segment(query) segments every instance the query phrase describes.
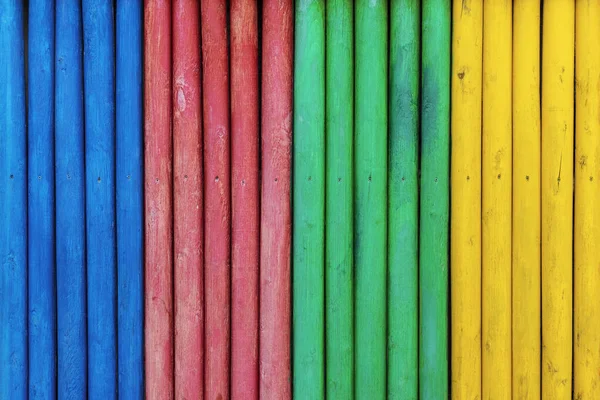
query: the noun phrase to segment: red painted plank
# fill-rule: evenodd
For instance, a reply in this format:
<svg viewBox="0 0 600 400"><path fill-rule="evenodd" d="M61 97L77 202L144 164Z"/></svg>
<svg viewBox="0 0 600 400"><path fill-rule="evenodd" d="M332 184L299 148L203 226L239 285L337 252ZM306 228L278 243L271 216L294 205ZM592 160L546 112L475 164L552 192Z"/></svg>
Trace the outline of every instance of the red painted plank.
<svg viewBox="0 0 600 400"><path fill-rule="evenodd" d="M228 54L227 25L227 2L223 0L203 0L201 6L202 52L203 62L203 95L205 190L205 248L205 341L206 345L205 358L205 398L210 399L229 399L230 294L230 164Z"/></svg>
<svg viewBox="0 0 600 400"><path fill-rule="evenodd" d="M145 365L146 399L173 399L173 397L172 263L172 215L171 192L172 187L171 98L171 2L166 0L145 0L144 15L144 45L145 51L144 68L145 72L144 87L145 133L145 246L146 250L145 269Z"/></svg>
<svg viewBox="0 0 600 400"><path fill-rule="evenodd" d="M258 46L257 5L255 0L232 0L230 12L231 28L231 118L232 162L232 286L231 391L232 399L258 399L258 324L259 252L260 248L259 233L259 188L258 81Z"/></svg>
<svg viewBox="0 0 600 400"><path fill-rule="evenodd" d="M263 0L262 84L262 174L260 309L260 389L261 399L274 399L279 400L291 398L290 355L290 309L290 260L291 236L290 179L292 124L293 35L293 0Z"/></svg>
<svg viewBox="0 0 600 400"><path fill-rule="evenodd" d="M203 303L203 236L202 155L202 127L201 104L199 4L196 0L174 0L173 5L173 121L174 171L174 292L175 322L175 398L180 399L203 399L203 352L204 348Z"/></svg>

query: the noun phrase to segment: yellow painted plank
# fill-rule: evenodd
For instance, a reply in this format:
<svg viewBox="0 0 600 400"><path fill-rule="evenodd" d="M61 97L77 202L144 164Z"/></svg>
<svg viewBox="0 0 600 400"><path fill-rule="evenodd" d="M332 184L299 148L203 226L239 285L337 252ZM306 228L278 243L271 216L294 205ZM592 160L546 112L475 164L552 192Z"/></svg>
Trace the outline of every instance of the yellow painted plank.
<svg viewBox="0 0 600 400"><path fill-rule="evenodd" d="M541 349L541 325L540 214L540 81L540 0L515 0L513 8L513 198L512 277L513 281L512 300L512 337L513 341L512 366L512 392L514 400L540 399L541 389L540 355Z"/></svg>
<svg viewBox="0 0 600 400"><path fill-rule="evenodd" d="M572 290L573 174L574 68L574 0L546 0L543 7L542 62L542 221L542 395L546 400L571 398L572 362Z"/></svg>
<svg viewBox="0 0 600 400"><path fill-rule="evenodd" d="M452 186L451 197L451 291L452 332L451 355L452 400L472 400L481 398L481 118L482 82L482 40L483 6L482 0L453 1L452 85L451 132L452 137L451 182Z"/></svg>
<svg viewBox="0 0 600 400"><path fill-rule="evenodd" d="M511 398L511 259L512 147L512 0L484 0L483 45L483 106L482 181L482 398L503 400Z"/></svg>
<svg viewBox="0 0 600 400"><path fill-rule="evenodd" d="M600 240L600 179L598 175L600 164L600 2L579 0L576 4L576 145L575 173L575 208L574 247L575 253L574 302L575 341L574 346L574 398L578 400L600 399L600 249L598 245Z"/></svg>

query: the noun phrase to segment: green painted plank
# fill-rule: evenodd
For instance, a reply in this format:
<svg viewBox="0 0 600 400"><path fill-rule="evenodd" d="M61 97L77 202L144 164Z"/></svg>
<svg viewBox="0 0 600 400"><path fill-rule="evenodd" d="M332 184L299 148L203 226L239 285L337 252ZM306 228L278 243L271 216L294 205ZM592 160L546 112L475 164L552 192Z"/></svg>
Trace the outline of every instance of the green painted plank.
<svg viewBox="0 0 600 400"><path fill-rule="evenodd" d="M420 218L420 363L419 367L420 399L448 398L448 255L449 177L450 58L451 38L450 24L451 0L423 0L422 19L422 64L421 89L422 93L421 114L421 191Z"/></svg>
<svg viewBox="0 0 600 400"><path fill-rule="evenodd" d="M326 348L326 389L327 399L353 399L354 329L353 298L353 124L354 91L353 6L352 0L328 0L326 22L326 165Z"/></svg>
<svg viewBox="0 0 600 400"><path fill-rule="evenodd" d="M325 169L325 9L324 0L297 0L295 16L294 108L293 177L293 398L298 399L324 399L324 336L324 263Z"/></svg>
<svg viewBox="0 0 600 400"><path fill-rule="evenodd" d="M389 274L388 291L388 399L418 399L418 209L419 205L418 188L419 101L420 33L420 0L392 0L390 10L390 99L389 200L388 263Z"/></svg>
<svg viewBox="0 0 600 400"><path fill-rule="evenodd" d="M356 397L360 399L384 399L386 395L386 315L387 237L387 156L388 104L387 100L388 52L388 0L356 0L355 37L356 42L355 71L355 236L356 317L355 326Z"/></svg>

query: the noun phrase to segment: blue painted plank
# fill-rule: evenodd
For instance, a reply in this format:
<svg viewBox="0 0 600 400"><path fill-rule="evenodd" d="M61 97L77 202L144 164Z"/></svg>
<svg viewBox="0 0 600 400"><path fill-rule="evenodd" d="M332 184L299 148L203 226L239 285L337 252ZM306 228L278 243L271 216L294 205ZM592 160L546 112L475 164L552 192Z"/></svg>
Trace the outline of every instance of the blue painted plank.
<svg viewBox="0 0 600 400"><path fill-rule="evenodd" d="M85 126L86 206L88 334L88 399L106 400L116 398L117 394L116 327L117 319L116 292L115 161L115 88L114 83L115 67L113 2L104 0L83 0L84 71L85 105Z"/></svg>
<svg viewBox="0 0 600 400"><path fill-rule="evenodd" d="M23 23L23 2L19 0L0 0L0 91L0 288L0 399L27 399L27 394L27 206L25 78Z"/></svg>
<svg viewBox="0 0 600 400"><path fill-rule="evenodd" d="M126 399L142 399L144 395L143 354L143 314L144 310L143 275L144 238L143 233L143 187L144 181L143 158L143 29L143 0L117 1L116 8L116 167L117 236L118 294L118 366L119 376L118 387L120 397Z"/></svg>
<svg viewBox="0 0 600 400"><path fill-rule="evenodd" d="M56 4L55 73L55 161L56 219L57 307L58 397L62 399L84 399L87 393L86 269L85 236L84 156L83 96L82 61L82 37L81 8L79 0L61 0Z"/></svg>
<svg viewBox="0 0 600 400"><path fill-rule="evenodd" d="M56 317L54 199L54 24L55 9L53 0L30 0L28 16L28 194L28 251L29 269L28 273L29 325L29 399L56 399Z"/></svg>

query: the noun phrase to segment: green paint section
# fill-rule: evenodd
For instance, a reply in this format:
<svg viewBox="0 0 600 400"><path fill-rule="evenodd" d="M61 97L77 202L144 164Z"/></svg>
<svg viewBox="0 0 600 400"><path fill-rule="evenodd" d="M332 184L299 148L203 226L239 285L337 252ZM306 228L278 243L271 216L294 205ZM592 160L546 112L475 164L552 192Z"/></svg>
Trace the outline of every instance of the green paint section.
<svg viewBox="0 0 600 400"><path fill-rule="evenodd" d="M387 188L388 88L388 0L357 0L355 4L355 52L355 237L356 317L355 326L356 398L377 400L386 398L386 334L387 228Z"/></svg>
<svg viewBox="0 0 600 400"><path fill-rule="evenodd" d="M389 194L388 267L389 271L388 298L388 399L418 399L418 209L419 205L418 188L418 174L420 50L420 0L392 0L390 6L390 83Z"/></svg>
<svg viewBox="0 0 600 400"><path fill-rule="evenodd" d="M433 399L448 398L448 263L449 249L448 245L449 197L450 82L451 38L450 22L451 0L423 0L422 19L422 66L421 89L422 93L421 114L421 193L420 216L420 360L419 367L420 399Z"/></svg>
<svg viewBox="0 0 600 400"><path fill-rule="evenodd" d="M295 27L294 99L293 237L293 398L298 399L323 399L325 391L324 382L324 288L324 267L325 167L325 19L324 0L297 0L296 4Z"/></svg>
<svg viewBox="0 0 600 400"><path fill-rule="evenodd" d="M326 359L327 371L326 394L329 399L353 399L354 330L353 297L353 133L354 119L353 111L354 99L353 0L327 0L326 33L326 136L327 143L326 194Z"/></svg>

